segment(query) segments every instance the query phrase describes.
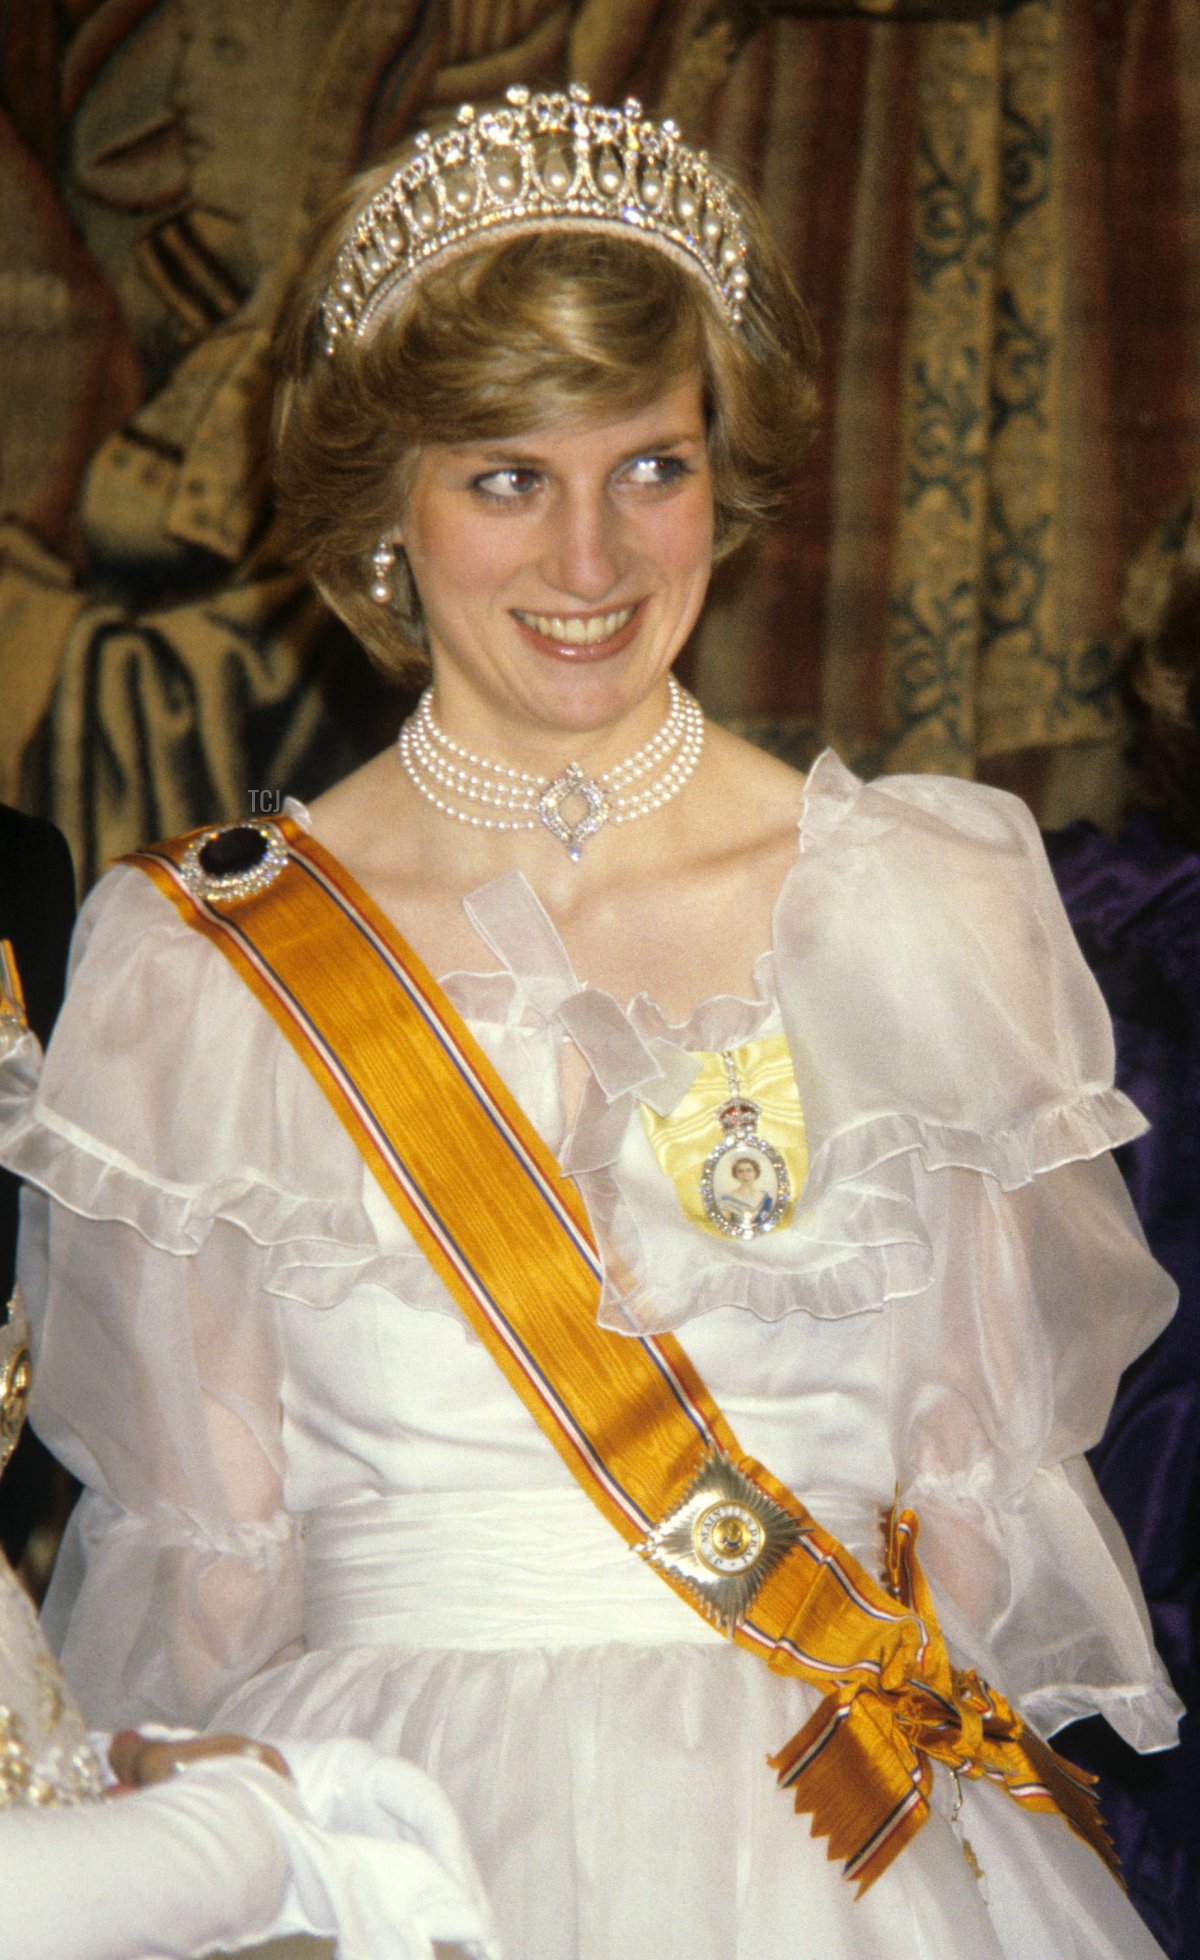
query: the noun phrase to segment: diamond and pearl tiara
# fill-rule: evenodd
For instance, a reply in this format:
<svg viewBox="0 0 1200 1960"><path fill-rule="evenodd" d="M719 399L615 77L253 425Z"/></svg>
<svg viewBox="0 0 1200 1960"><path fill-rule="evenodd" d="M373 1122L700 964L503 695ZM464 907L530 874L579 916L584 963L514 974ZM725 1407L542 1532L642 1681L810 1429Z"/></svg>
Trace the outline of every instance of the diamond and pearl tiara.
<svg viewBox="0 0 1200 1960"><path fill-rule="evenodd" d="M321 302L326 352L332 356L341 337L364 335L387 302L433 262L497 232L533 232L560 221L642 239L703 278L733 325L739 322L750 284L745 226L728 188L704 153L685 146L674 123L649 120L634 97L618 109L593 105L587 88L573 84L566 93L532 93L525 87L508 88L505 107L482 109L462 104L450 129L436 136L423 131L414 140L414 153L358 214Z"/></svg>

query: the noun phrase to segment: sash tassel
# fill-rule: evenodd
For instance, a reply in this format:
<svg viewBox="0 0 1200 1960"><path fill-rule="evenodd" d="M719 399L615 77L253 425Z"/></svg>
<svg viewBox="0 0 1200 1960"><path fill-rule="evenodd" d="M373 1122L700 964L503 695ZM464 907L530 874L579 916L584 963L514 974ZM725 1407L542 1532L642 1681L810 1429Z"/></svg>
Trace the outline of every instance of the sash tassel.
<svg viewBox="0 0 1200 1960"><path fill-rule="evenodd" d="M813 1835L828 1838L828 1856L839 1861L863 1893L921 1829L928 1815L933 1762L943 1763L958 1775L1001 1783L1012 1798L1030 1810L1059 1811L1120 1879L1119 1866L1091 1789L1096 1779L1068 1762L1026 1726L1018 1714L972 1672L951 1665L925 1577L916 1556L918 1522L912 1511L894 1510L888 1518L886 1563L889 1582L900 1605L913 1608L914 1621L892 1621L873 1650L864 1648L808 1723L768 1764L777 1771L779 1786L792 1792L797 1813L810 1815ZM921 1629L921 1653L913 1655L912 1626ZM790 1629L821 1641L820 1628Z"/></svg>

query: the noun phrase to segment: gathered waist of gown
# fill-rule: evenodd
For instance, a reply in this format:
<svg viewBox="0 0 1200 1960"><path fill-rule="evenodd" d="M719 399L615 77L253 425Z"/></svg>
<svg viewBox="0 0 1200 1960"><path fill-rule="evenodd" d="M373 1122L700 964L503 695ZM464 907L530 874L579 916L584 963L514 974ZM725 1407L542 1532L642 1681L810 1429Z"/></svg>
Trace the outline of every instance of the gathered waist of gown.
<svg viewBox="0 0 1200 1960"><path fill-rule="evenodd" d="M579 1489L523 1488L505 1491L364 1494L304 1515L305 1577L305 1641L310 1650L370 1646L490 1650L523 1647L722 1642L723 1636L685 1602L615 1533ZM816 1516L854 1549L877 1540L878 1511L857 1496L823 1493L810 1504Z"/></svg>

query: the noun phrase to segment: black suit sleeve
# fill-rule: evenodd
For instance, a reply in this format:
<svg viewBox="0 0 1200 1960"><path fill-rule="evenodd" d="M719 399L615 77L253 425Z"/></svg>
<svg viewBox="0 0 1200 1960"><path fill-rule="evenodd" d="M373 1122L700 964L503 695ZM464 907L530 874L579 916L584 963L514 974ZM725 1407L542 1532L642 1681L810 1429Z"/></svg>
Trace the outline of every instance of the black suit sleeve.
<svg viewBox="0 0 1200 1960"><path fill-rule="evenodd" d="M69 943L75 912L75 880L69 849L63 836L53 825L0 804L0 937L12 941L23 985L30 1024L45 1047L63 996Z"/></svg>
<svg viewBox="0 0 1200 1960"><path fill-rule="evenodd" d="M0 804L0 937L12 942L30 1024L45 1047L63 997L68 951L75 910L75 880L67 842L53 826ZM0 1487L0 1541L11 1560L18 1560L33 1522L41 1515L55 1487L53 1461L27 1429ZM0 1318L11 1294L15 1270L19 1196L18 1179L0 1168Z"/></svg>

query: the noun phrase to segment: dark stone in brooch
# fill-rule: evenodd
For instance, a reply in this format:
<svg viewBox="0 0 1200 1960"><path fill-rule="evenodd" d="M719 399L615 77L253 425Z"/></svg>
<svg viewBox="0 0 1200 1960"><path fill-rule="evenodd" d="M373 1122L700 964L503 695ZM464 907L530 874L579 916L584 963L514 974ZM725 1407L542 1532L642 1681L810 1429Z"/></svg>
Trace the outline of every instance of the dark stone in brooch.
<svg viewBox="0 0 1200 1960"><path fill-rule="evenodd" d="M191 839L180 866L180 876L193 897L211 902L240 902L268 889L288 863L287 843L281 831L271 822L257 822L215 827Z"/></svg>
<svg viewBox="0 0 1200 1960"><path fill-rule="evenodd" d="M198 853L198 861L205 872L220 879L248 871L262 862L268 852L269 840L262 830L251 824L239 824L220 831L210 836Z"/></svg>

